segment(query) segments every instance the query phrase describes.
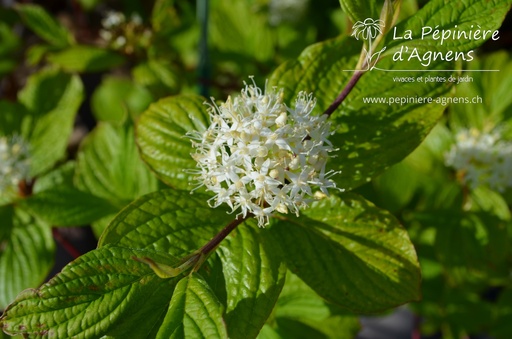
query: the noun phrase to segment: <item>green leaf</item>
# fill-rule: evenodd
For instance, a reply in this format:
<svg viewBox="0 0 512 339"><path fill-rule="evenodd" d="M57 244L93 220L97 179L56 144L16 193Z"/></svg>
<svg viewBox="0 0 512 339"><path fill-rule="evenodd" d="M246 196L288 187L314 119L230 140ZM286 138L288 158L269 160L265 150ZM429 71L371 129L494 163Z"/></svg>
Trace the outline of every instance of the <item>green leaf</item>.
<svg viewBox="0 0 512 339"><path fill-rule="evenodd" d="M489 334L496 338L502 338L504 339L512 337L512 324L509 320L512 316L512 308L509 306L512 305L512 290L509 286L501 292L498 300L492 309L494 314L494 318L493 325L491 329Z"/></svg>
<svg viewBox="0 0 512 339"><path fill-rule="evenodd" d="M157 181L153 174L147 169L140 158L135 146L133 126L121 126L117 127L107 123L100 123L82 142L77 158L77 165L75 177L75 183L79 189L92 194L108 201L113 205L120 209L137 197L157 189Z"/></svg>
<svg viewBox="0 0 512 339"><path fill-rule="evenodd" d="M128 79L113 77L105 77L100 85L95 91L92 96L91 103L93 112L97 120L120 123L124 121L128 118L135 120L149 105L153 100L152 95L143 87L137 85Z"/></svg>
<svg viewBox="0 0 512 339"><path fill-rule="evenodd" d="M0 323L5 332L12 335L22 333L35 337L47 336L59 338L82 337L98 337L102 336L144 338L159 323L174 289L177 279L159 279L148 266L133 259L134 256L141 256L140 252L125 248L108 246L87 253L68 265L54 278L37 290L26 290L6 309ZM144 255L153 257L158 254L144 250Z"/></svg>
<svg viewBox="0 0 512 339"><path fill-rule="evenodd" d="M209 198L207 195L174 190L165 190L149 194L132 203L115 218L105 231L99 243L100 247L109 244L132 247L168 253L176 257L182 257L192 252L206 243L224 226L233 220L234 216L227 214L224 208L211 209L206 203ZM218 253L221 259L225 282L219 288L226 291L221 301L226 305L226 324L232 338L255 337L270 314L280 292L284 278L283 267L278 259L277 249L272 247L271 239L263 239L259 233L263 232L255 226L255 221L243 223L221 243ZM208 274L212 274L221 266L210 269ZM221 282L215 278L211 278L217 285Z"/></svg>
<svg viewBox="0 0 512 339"><path fill-rule="evenodd" d="M12 59L8 59L2 58L0 61L0 76L4 77L3 76L10 73L15 69L17 65L16 61Z"/></svg>
<svg viewBox="0 0 512 339"><path fill-rule="evenodd" d="M146 62L140 64L133 68L132 73L135 82L138 84L143 86L149 90L157 97L164 97L178 92L180 84L179 74L179 70L167 60L157 60L151 59Z"/></svg>
<svg viewBox="0 0 512 339"><path fill-rule="evenodd" d="M379 194L378 199L378 205L383 208L392 212L397 212L404 208L412 199L419 188L420 183L419 181L421 177L419 175L411 166L408 161L409 157L403 161L395 164L378 177L373 179L372 182L374 187Z"/></svg>
<svg viewBox="0 0 512 339"><path fill-rule="evenodd" d="M105 71L120 66L125 61L124 57L117 53L106 49L92 46L80 45L71 46L61 51L50 54L47 58L48 61L59 66L66 71L71 72L94 72Z"/></svg>
<svg viewBox="0 0 512 339"><path fill-rule="evenodd" d="M367 0L360 1L356 0L339 0L342 9L349 17L353 23L359 21L363 21L368 18L378 19L379 15L376 2L377 1ZM383 2L382 0L378 2Z"/></svg>
<svg viewBox="0 0 512 339"><path fill-rule="evenodd" d="M91 226L94 234L97 239L99 239L101 235L110 222L112 221L117 214L117 210L116 213L113 213L95 221L91 223Z"/></svg>
<svg viewBox="0 0 512 339"><path fill-rule="evenodd" d="M90 11L102 1L100 0L79 0L77 1L86 11Z"/></svg>
<svg viewBox="0 0 512 339"><path fill-rule="evenodd" d="M258 13L255 8L239 1L233 0L226 0L228 1L215 2L210 9L210 14L209 31L211 44L214 46L214 51L218 51L227 55L232 59L237 58L238 65L244 64L253 65L255 61L263 62L271 60L274 54L273 38L271 30L268 24L268 17L262 13Z"/></svg>
<svg viewBox="0 0 512 339"><path fill-rule="evenodd" d="M167 313L156 337L161 339L172 338L228 338L226 327L223 320L223 307L207 283L203 280L199 274L193 273L179 281L174 291Z"/></svg>
<svg viewBox="0 0 512 339"><path fill-rule="evenodd" d="M359 196L352 194L344 194L340 197L333 196L314 203L311 208L304 211L300 218L290 217L280 217L278 222L270 228L270 232L281 246L283 256L291 271L296 274L323 298L338 305L355 312L370 313L381 311L419 298L420 270L415 251L406 231L401 227L393 216L387 212L379 209Z"/></svg>
<svg viewBox="0 0 512 339"><path fill-rule="evenodd" d="M21 134L21 123L23 115L26 114L26 110L24 106L17 103L8 101L0 100L0 112L2 112L0 115L0 135L4 136L5 135L9 136L15 134Z"/></svg>
<svg viewBox="0 0 512 339"><path fill-rule="evenodd" d="M53 50L57 50L60 48L53 47L49 45L45 44L34 44L27 48L26 55L25 57L28 65L33 66L35 66L42 62L42 61L46 54Z"/></svg>
<svg viewBox="0 0 512 339"><path fill-rule="evenodd" d="M508 1L494 1L495 6L486 1L463 1L455 5L449 2L435 0L429 2L420 13L401 25L401 30L408 28L415 32L413 40L387 40L384 45L387 49L377 68L365 73L331 118L337 132L330 140L340 148L328 166L342 172L334 178L340 188L354 188L369 180L391 165L399 161L418 146L442 115L447 102L436 98L449 93L451 82L416 81L417 76L425 77L423 70L429 70L428 76L448 78L452 73L442 71L455 68L453 63L440 60L431 60L428 66L422 65L423 60L393 61L392 50L406 45L411 47L441 45L431 39L420 40L421 26L426 22L436 26L440 17L431 10L438 9L442 14L442 28L457 26L467 28L483 20L487 29L497 29L508 7L504 4ZM316 114L324 112L348 83L353 73L345 70L354 70L361 48L361 43L351 38L340 38L308 47L297 59L284 63L274 72L269 81L269 85L285 88L285 101L290 105L299 91L313 92L317 99ZM465 53L483 43L483 39L477 40L463 39L444 44L442 48L448 48ZM423 104L410 99L419 97L435 99L432 104ZM414 78L415 82L403 83L395 81L396 76ZM408 99L405 104L389 104L389 99ZM492 11L497 15L491 20L485 19ZM387 102L368 102L369 99L383 99Z"/></svg>
<svg viewBox="0 0 512 339"><path fill-rule="evenodd" d="M75 168L74 163L70 162L60 168L38 179L34 187L34 194L20 202L21 206L52 225L61 226L87 225L94 221L118 211L117 207L112 205L109 201L98 197L88 192L78 190L73 184L72 180Z"/></svg>
<svg viewBox="0 0 512 339"><path fill-rule="evenodd" d="M493 31L499 28L505 16L510 9L511 0L462 0L455 3L442 0L431 0L420 10L407 20L400 23L396 26L396 34L392 32L386 36L385 44L387 48L386 53L392 53L398 50L403 46L408 46L416 48L421 52L434 51L459 51L466 52L479 46L484 42L491 38L492 32L483 37L483 31ZM477 39L464 37L456 39L445 39L441 45L440 35L433 35L435 29L443 30L460 31L465 31L471 36L468 32L475 32L478 28L482 32ZM412 31L414 40L400 39L393 37L404 37L407 30ZM429 26L433 31L422 38L423 29L428 30ZM439 37L433 40L435 36Z"/></svg>
<svg viewBox="0 0 512 339"><path fill-rule="evenodd" d="M226 209L220 208L211 209L206 202L210 197L203 194L192 194L188 192L175 190L162 190L143 196L126 207L108 226L99 241L100 247L108 244L159 251L178 257L182 257L202 246L227 224L235 218L226 213Z"/></svg>
<svg viewBox="0 0 512 339"><path fill-rule="evenodd" d="M391 165L402 159L419 145L441 116L445 108L440 102L424 105L411 103L407 104L369 103L364 102L369 98L400 98L410 96L435 98L447 92L451 88L449 84L440 85L434 82L427 83L423 82L397 85L393 79L397 73L415 77L424 73L400 72L405 69L418 67L419 62L397 63L389 57L384 59L378 64L382 69L395 70L399 72L383 72L376 70L365 73L339 108L331 117L336 133L330 139L339 149L328 164L329 169L341 170L341 173L333 177L339 187L347 189L353 188L365 183ZM348 83L353 72L343 71L355 68L361 46L354 39L340 38L311 46L305 50L297 60L285 63L276 70L269 81L269 85L285 88L285 102L291 104L299 91L313 92L318 102L314 111L319 114L325 111L342 89ZM447 68L447 63L437 61L431 64L430 70ZM431 72L432 75L446 76L445 72Z"/></svg>
<svg viewBox="0 0 512 339"><path fill-rule="evenodd" d="M230 338L255 338L271 313L283 286L286 269L279 258L278 253L278 247L260 233L267 232L267 230L258 228L253 218L239 226L233 235L222 242L219 249L219 255L221 259L227 293L226 322Z"/></svg>
<svg viewBox="0 0 512 339"><path fill-rule="evenodd" d="M186 133L194 130L204 131L210 123L203 97L194 95L182 95L173 97L164 98L153 104L140 116L136 128L136 140L143 159L162 181L175 188L182 189L190 189L194 188L189 183L194 181L194 176L184 171L193 169L197 166L190 154L194 152L190 139L186 137Z"/></svg>
<svg viewBox="0 0 512 339"><path fill-rule="evenodd" d="M151 24L153 29L157 34L161 34L165 35L170 33L178 27L181 20L179 15L174 6L174 0L155 0L151 15Z"/></svg>
<svg viewBox="0 0 512 339"><path fill-rule="evenodd" d="M437 259L453 279L461 284L468 281L478 281L485 282L492 278L508 279L508 266L509 244L507 226L505 222L485 213L455 213L451 211L444 211L428 217L429 224L437 228L435 243Z"/></svg>
<svg viewBox="0 0 512 339"><path fill-rule="evenodd" d="M470 193L473 205L471 209L473 211L477 211L481 210L496 216L502 220L511 220L512 216L508 205L502 195L484 186L473 188Z"/></svg>
<svg viewBox="0 0 512 339"><path fill-rule="evenodd" d="M7 74L8 74L14 70L17 64L16 56L16 52L21 44L21 40L10 26L3 22L0 22L0 77L2 77Z"/></svg>
<svg viewBox="0 0 512 339"><path fill-rule="evenodd" d="M23 115L21 135L31 144L31 175L35 176L48 170L59 160L63 158L70 138L75 117L83 97L83 85L78 77L50 70L45 70L31 76L27 81L27 85L18 93L18 101L27 108L28 114Z"/></svg>
<svg viewBox="0 0 512 339"><path fill-rule="evenodd" d="M270 325L266 324L265 324L259 334L257 338L260 339L281 339L281 337Z"/></svg>
<svg viewBox="0 0 512 339"><path fill-rule="evenodd" d="M0 309L4 308L23 290L30 287L35 287L42 283L53 265L55 247L51 232L51 229L49 225L36 219L20 209L15 209L10 205L0 207L0 216L2 223L0 226L1 231L0 236Z"/></svg>
<svg viewBox="0 0 512 339"><path fill-rule="evenodd" d="M288 270L285 285L276 305L271 322L274 326L279 338L317 337L324 338L354 338L360 330L360 324L357 316L350 314L336 306L325 301L299 278Z"/></svg>
<svg viewBox="0 0 512 339"><path fill-rule="evenodd" d="M21 40L11 27L4 22L0 22L0 54L3 58L12 56L21 45Z"/></svg>
<svg viewBox="0 0 512 339"><path fill-rule="evenodd" d="M512 99L505 93L512 87L512 60L510 54L504 51L500 51L487 55L468 64L468 70L463 76L469 76L470 82L460 83L456 88L457 96L472 98L477 96L481 98L481 102L475 103L468 105L452 105L450 108L449 123L451 128L455 131L466 128L475 128L481 131L491 131L508 118L507 112L512 106ZM474 72L471 70L499 70L499 72Z"/></svg>
<svg viewBox="0 0 512 339"><path fill-rule="evenodd" d="M202 194L173 190L165 190L146 195L130 205L113 220L100 239L99 246L110 244L147 249L171 254L176 257L182 257L192 252L210 240L220 229L234 218L221 208L211 209L206 202L210 197ZM222 242L218 251L222 262L222 270L225 276L225 282L214 277L208 277L217 285L216 292L226 307L226 324L232 338L247 337L255 337L272 310L282 286L284 273L275 249L270 244L270 239L261 239L260 231L253 222L246 222L238 227L236 231ZM208 275L217 275L221 265L208 269ZM227 291L220 294L218 289Z"/></svg>
<svg viewBox="0 0 512 339"><path fill-rule="evenodd" d="M40 37L49 43L57 47L65 47L74 43L74 39L67 29L59 23L48 13L41 6L29 4L17 4L15 7L24 23Z"/></svg>

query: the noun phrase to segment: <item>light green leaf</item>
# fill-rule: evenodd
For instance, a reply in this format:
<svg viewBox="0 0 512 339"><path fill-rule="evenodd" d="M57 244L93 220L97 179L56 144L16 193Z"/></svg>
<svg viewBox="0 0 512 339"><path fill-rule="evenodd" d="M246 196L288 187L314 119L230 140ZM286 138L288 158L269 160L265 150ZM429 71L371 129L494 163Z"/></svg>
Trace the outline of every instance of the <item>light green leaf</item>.
<svg viewBox="0 0 512 339"><path fill-rule="evenodd" d="M19 204L47 222L56 226L67 226L86 225L105 216L117 212L118 208L106 200L98 197L88 192L78 190L73 184L72 180L75 168L74 163L70 162L60 168L38 179L34 187L34 194L23 200Z"/></svg>
<svg viewBox="0 0 512 339"><path fill-rule="evenodd" d="M53 265L55 247L51 232L50 225L36 219L20 209L15 210L13 206L8 205L0 207L1 228L0 239L0 309L4 308L23 290L30 287L36 287L43 282Z"/></svg>
<svg viewBox="0 0 512 339"><path fill-rule="evenodd" d="M111 221L113 220L117 213L117 210L116 213L113 213L95 221L91 223L91 225L93 232L97 239L99 239L102 233Z"/></svg>
<svg viewBox="0 0 512 339"><path fill-rule="evenodd" d="M23 115L21 135L31 144L31 175L35 176L44 172L49 169L64 156L75 118L76 113L83 98L83 85L78 77L50 70L44 70L33 75L27 80L27 85L18 93L18 101L28 109L28 114Z"/></svg>
<svg viewBox="0 0 512 339"><path fill-rule="evenodd" d="M156 337L158 339L177 338L228 338L226 327L223 318L223 307L207 283L203 280L199 274L193 273L179 281L172 296L167 313Z"/></svg>
<svg viewBox="0 0 512 339"><path fill-rule="evenodd" d="M363 21L367 18L378 19L379 15L377 8L377 2L384 2L381 0L377 1L371 0L365 0L361 1L353 0L339 0L342 9L349 17L352 21L354 23L358 21Z"/></svg>
<svg viewBox="0 0 512 339"><path fill-rule="evenodd" d="M143 87L137 85L128 79L113 77L105 77L100 85L95 91L92 96L91 103L93 112L96 118L101 121L115 122L119 123L124 121L128 118L135 120L149 105L153 100L152 95Z"/></svg>
<svg viewBox="0 0 512 339"><path fill-rule="evenodd" d="M157 34L161 34L165 35L170 33L178 27L181 20L179 15L177 11L174 6L175 3L174 0L156 0L154 3L151 15L151 24L153 29Z"/></svg>
<svg viewBox="0 0 512 339"><path fill-rule="evenodd" d="M311 208L304 211L300 218L290 217L280 217L281 220L271 227L270 231L281 246L284 258L289 268L321 296L327 300L354 312L371 313L390 308L419 298L420 270L415 251L407 233L390 213L379 209L359 196L351 194L345 194L340 197L333 196L314 203Z"/></svg>
<svg viewBox="0 0 512 339"><path fill-rule="evenodd" d="M153 174L147 169L140 158L135 146L133 127L129 126L122 126L116 127L106 123L100 123L82 142L77 158L77 165L75 177L75 183L79 189L109 201L120 209L137 197L157 189L157 181Z"/></svg>
<svg viewBox="0 0 512 339"><path fill-rule="evenodd" d="M177 257L183 257L203 245L234 218L222 208L211 209L206 202L210 198L203 194L192 194L188 192L175 190L162 190L143 196L129 205L121 212L115 218L106 229L99 241L99 247L111 244L135 248L148 249L170 254Z"/></svg>
<svg viewBox="0 0 512 339"><path fill-rule="evenodd" d="M510 117L510 113L506 114L512 105L512 99L507 94L512 85L512 59L510 54L504 51L501 51L487 55L468 64L468 71L462 75L470 81L461 83L456 87L456 92L457 96L471 98L476 97L480 97L480 102L464 105L451 105L449 119L450 127L455 131L468 128L475 128L481 131L489 132L500 125L500 123ZM474 72L471 70L500 70L495 72Z"/></svg>
<svg viewBox="0 0 512 339"><path fill-rule="evenodd" d="M253 218L239 226L233 235L222 242L219 249L219 255L221 259L227 293L226 322L230 338L255 338L271 313L283 286L286 270L278 256L278 247L261 234L268 230L258 228Z"/></svg>
<svg viewBox="0 0 512 339"><path fill-rule="evenodd" d="M211 44L215 47L213 51L218 51L227 55L232 59L237 58L238 64L252 64L256 61L264 62L270 60L274 54L272 33L268 23L268 17L256 11L254 6L249 6L245 3L234 0L217 1L211 6L210 13L209 31Z"/></svg>
<svg viewBox="0 0 512 339"><path fill-rule="evenodd" d="M46 54L53 50L59 50L59 48L55 47L42 43L43 44L34 44L27 48L26 55L25 57L28 65L33 66L35 66L42 62L42 61Z"/></svg>
<svg viewBox="0 0 512 339"><path fill-rule="evenodd" d="M65 47L74 43L74 39L68 30L59 23L48 13L41 6L29 4L17 4L15 7L24 23L36 33L36 34L47 42L57 47Z"/></svg>
<svg viewBox="0 0 512 339"><path fill-rule="evenodd" d="M146 62L140 64L133 68L132 73L135 82L140 85L146 88L158 98L177 93L180 85L179 72L180 71L167 60L157 60L151 59Z"/></svg>
<svg viewBox="0 0 512 339"><path fill-rule="evenodd" d="M397 25L395 34L393 29L386 37L385 44L387 48L386 53L393 53L403 47L416 48L423 53L429 51L455 51L467 52L479 46L491 37L493 31L499 28L512 3L510 0L463 0L455 2L440 0L431 0L413 16ZM468 37L445 39L441 45L440 34L434 35L434 29L445 30L449 30L457 32L466 31ZM407 30L411 30L414 40L394 38L397 37L404 37ZM469 32L474 34L477 29L481 32L476 40ZM483 32L488 30L492 31L484 37ZM430 27L433 31L427 34ZM421 37L425 29L425 37Z"/></svg>
<svg viewBox="0 0 512 339"><path fill-rule="evenodd" d="M47 58L49 62L59 66L66 71L73 72L95 72L108 70L112 68L120 66L125 60L121 55L112 51L102 48L92 46L80 45L76 45L67 48L61 51L50 54Z"/></svg>
<svg viewBox="0 0 512 339"><path fill-rule="evenodd" d="M277 332L277 331L273 329L270 325L266 324L265 324L262 329L258 335L257 339L281 339L281 337Z"/></svg>
<svg viewBox="0 0 512 339"><path fill-rule="evenodd" d="M143 159L162 181L175 188L191 190L193 186L189 183L194 181L193 176L185 171L196 168L196 163L190 155L193 151L190 139L186 137L186 133L194 130L204 131L210 123L203 97L194 95L181 95L173 97L164 98L153 104L141 115L136 126L136 140Z"/></svg>
<svg viewBox="0 0 512 339"><path fill-rule="evenodd" d="M418 189L420 177L408 163L407 159L392 166L381 175L373 180L372 182L375 188L381 195L379 198L378 205L392 212L400 211L403 208L411 201Z"/></svg>
<svg viewBox="0 0 512 339"><path fill-rule="evenodd" d="M134 256L140 256L141 252L126 248L109 246L91 251L69 264L54 278L37 290L26 290L6 309L0 323L6 333L11 334L25 333L32 337L46 336L59 338L82 337L100 337L104 335L120 338L146 338L147 334L159 323L174 289L177 279L159 279L148 266L133 259ZM149 251L144 251L144 256L159 256Z"/></svg>
<svg viewBox="0 0 512 339"><path fill-rule="evenodd" d="M481 186L471 190L470 194L473 204L472 211L483 211L493 215L503 220L511 220L512 217L511 212L507 203L501 194L488 188Z"/></svg>

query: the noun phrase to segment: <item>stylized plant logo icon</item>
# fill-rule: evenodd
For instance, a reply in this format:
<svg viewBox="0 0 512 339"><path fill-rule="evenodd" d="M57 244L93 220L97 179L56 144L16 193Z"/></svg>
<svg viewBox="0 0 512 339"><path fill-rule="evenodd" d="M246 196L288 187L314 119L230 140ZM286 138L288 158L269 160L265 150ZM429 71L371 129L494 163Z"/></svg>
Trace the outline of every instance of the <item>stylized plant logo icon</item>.
<svg viewBox="0 0 512 339"><path fill-rule="evenodd" d="M360 37L364 40L368 41L368 51L363 46L363 48L366 53L365 63L369 70L372 60L376 55L377 57L387 48L385 47L378 52L373 53L372 47L372 43L377 36L382 33L382 29L384 25L383 20L375 20L371 18L368 18L363 21L358 21L353 25L352 30L353 30L352 34L358 41Z"/></svg>

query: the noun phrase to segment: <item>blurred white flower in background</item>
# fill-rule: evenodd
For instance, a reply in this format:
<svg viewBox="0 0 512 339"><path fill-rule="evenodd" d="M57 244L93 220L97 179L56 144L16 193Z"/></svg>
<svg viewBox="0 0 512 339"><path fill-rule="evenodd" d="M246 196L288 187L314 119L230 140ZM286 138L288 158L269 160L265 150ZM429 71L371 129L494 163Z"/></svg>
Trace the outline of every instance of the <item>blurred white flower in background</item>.
<svg viewBox="0 0 512 339"><path fill-rule="evenodd" d="M459 172L463 174L463 182L473 189L481 185L502 192L507 188L512 187L512 142L502 141L499 133L484 133L474 129L460 131L456 136L456 142L445 156L445 162L447 166L452 167Z"/></svg>
<svg viewBox="0 0 512 339"><path fill-rule="evenodd" d="M319 189L322 193L327 194L327 189L335 187L335 183L329 178L336 172L326 170L326 162L333 147L328 138L331 133L329 124L326 116L312 116L311 112L316 104L311 94L299 93L294 108L287 107L283 102L283 90L269 89L262 90L253 83L245 86L240 95L234 99L229 98L218 107L215 103L209 107L211 124L206 131L189 133L196 151L192 156L197 162L198 169L190 172L196 174L199 186L204 186L216 195L208 202L213 208L226 203L233 211L239 210L239 215L246 216L251 212L257 219L260 227L266 225L275 211L283 213L290 211L298 215L299 208L307 206L313 200L314 188Z"/></svg>
<svg viewBox="0 0 512 339"><path fill-rule="evenodd" d="M152 36L151 30L144 26L142 18L134 12L128 19L123 13L114 11L107 11L101 22L102 27L99 32L99 36L106 42L109 47L118 50L122 50L129 54L133 53L137 46L147 46Z"/></svg>
<svg viewBox="0 0 512 339"><path fill-rule="evenodd" d="M4 136L0 137L0 195L9 191L16 190L19 183L23 180L28 179L30 170L29 161L29 145L19 136L15 135L10 137Z"/></svg>
<svg viewBox="0 0 512 339"><path fill-rule="evenodd" d="M125 15L123 13L114 11L108 11L105 16L102 20L101 23L104 29L111 29L116 27L124 23L125 23L126 19Z"/></svg>
<svg viewBox="0 0 512 339"><path fill-rule="evenodd" d="M274 26L276 26L283 22L289 22L294 23L298 22L302 19L306 12L309 4L309 0L270 0L269 5L269 23Z"/></svg>

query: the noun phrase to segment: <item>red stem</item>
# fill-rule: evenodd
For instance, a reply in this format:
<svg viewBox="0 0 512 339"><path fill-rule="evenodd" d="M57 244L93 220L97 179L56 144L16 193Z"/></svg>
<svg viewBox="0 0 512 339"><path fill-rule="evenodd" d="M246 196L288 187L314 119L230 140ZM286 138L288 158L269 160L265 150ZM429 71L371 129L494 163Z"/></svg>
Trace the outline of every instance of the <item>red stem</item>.
<svg viewBox="0 0 512 339"><path fill-rule="evenodd" d="M52 234L54 238L74 259L78 258L81 254L74 246L74 245L69 242L60 232L57 228L52 228Z"/></svg>
<svg viewBox="0 0 512 339"><path fill-rule="evenodd" d="M211 251L215 250L222 240L223 240L239 225L248 218L254 216L249 212L245 217L239 216L231 222L199 250L199 252L207 256Z"/></svg>

